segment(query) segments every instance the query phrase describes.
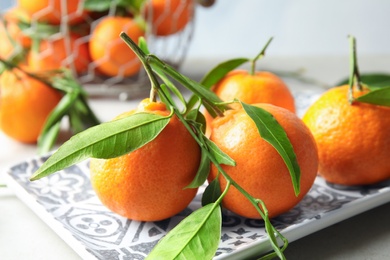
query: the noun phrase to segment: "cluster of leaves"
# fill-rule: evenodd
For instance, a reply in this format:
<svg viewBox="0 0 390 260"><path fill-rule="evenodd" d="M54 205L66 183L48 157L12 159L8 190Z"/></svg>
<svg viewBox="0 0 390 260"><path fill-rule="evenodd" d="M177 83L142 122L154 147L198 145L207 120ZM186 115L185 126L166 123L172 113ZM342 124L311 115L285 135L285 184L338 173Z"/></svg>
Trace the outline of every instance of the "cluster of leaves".
<svg viewBox="0 0 390 260"><path fill-rule="evenodd" d="M210 170L210 163L214 164L222 175L227 181L226 189L221 193L217 178L207 186L202 199L203 207L195 211L165 236L149 255L150 260L157 255L163 255L168 258L201 256L207 259L213 257L219 244L222 224L221 207L221 201L232 185L246 196L256 209L263 220L274 251L268 257L277 256L284 259L283 251L287 246L287 241L270 222L266 208L261 199L252 197L224 171L221 165L229 165L234 166L235 162L216 145L204 135L205 125L205 119L199 110L202 105L213 115L222 115L225 110L229 109L228 105L220 100L209 88L227 73L245 62L254 61L247 59L236 59L220 64L214 69L199 83L181 74L149 52L145 41L141 38L139 47L123 32L121 37L137 55L143 64L151 82L151 99L155 100L157 95L171 110L170 116L165 116L143 113L137 113L125 118L101 124L90 128L76 135L62 145L32 176L30 180L36 180L74 164L91 157L107 159L123 155L141 147L151 141L164 129L173 114L178 117L201 147L201 162L196 176L187 188L197 188L205 183ZM284 130L269 112L257 107L241 103L247 113L255 123L262 137L276 148L289 168L295 193L299 195L300 171L295 154ZM193 96L187 102L175 85L180 84L192 92ZM174 96L181 102L181 106L176 105ZM283 241L283 247L279 247L279 241ZM264 54L265 49L255 59ZM202 243L206 238L208 243Z"/></svg>
<svg viewBox="0 0 390 260"><path fill-rule="evenodd" d="M45 154L53 148L60 132L62 119L67 116L69 120L70 130L72 134L76 134L92 126L100 124L100 122L87 102L87 93L72 75L70 71L66 69L53 70L40 73L34 73L26 71L11 62L0 58L0 64L2 64L4 70L11 70L16 69L24 72L30 77L40 81L52 88L57 90L62 93L62 97L60 101L57 105L51 112L46 120L38 139L38 154Z"/></svg>
<svg viewBox="0 0 390 260"><path fill-rule="evenodd" d="M93 126L100 124L100 122L87 102L87 93L72 75L70 71L65 69L57 70L54 76L50 76L46 81L47 84L53 88L59 90L63 95L59 103L51 112L45 122L44 127L38 139L38 154L44 154L51 150L54 145L60 131L61 123L64 117L68 117L71 133L75 134L79 133ZM39 79L44 80L41 76Z"/></svg>

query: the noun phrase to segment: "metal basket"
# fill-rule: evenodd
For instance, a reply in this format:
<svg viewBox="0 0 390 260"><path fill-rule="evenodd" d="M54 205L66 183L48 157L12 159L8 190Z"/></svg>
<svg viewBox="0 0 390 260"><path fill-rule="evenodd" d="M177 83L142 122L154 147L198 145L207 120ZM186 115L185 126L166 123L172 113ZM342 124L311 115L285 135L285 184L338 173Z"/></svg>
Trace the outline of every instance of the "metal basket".
<svg viewBox="0 0 390 260"><path fill-rule="evenodd" d="M114 76L107 76L96 72L97 65L93 60L88 64L88 68L85 72L79 73L75 70L74 61L78 55L70 48L66 48L67 58L62 61L62 65L69 68L75 76L91 96L118 97L121 99L130 99L145 93L149 92L150 86L145 72L143 68L135 75L128 77L123 76L119 73ZM191 9L192 18L187 24L183 30L168 36L156 36L153 31L152 20L149 16L146 20L146 27L145 37L150 51L169 64L174 67L179 68L185 58L192 36L194 27L195 1ZM90 14L83 16L83 23L79 29L85 33L77 40L79 44L88 44L92 32L99 22L101 20L108 16L113 16L117 10L115 5L111 5L109 10L105 14L98 17L97 18ZM68 38L72 29L69 23L70 16L65 13L61 15L61 22L57 25L58 31L48 36L44 40L55 40L61 37ZM30 23L30 27L25 30L30 35L34 35L34 31L37 30L40 23L37 22L41 16L51 12L55 1L60 1L61 5L66 6L66 0L49 0L50 5L43 10L34 14ZM82 7L85 0L80 2L77 12L82 12ZM182 5L186 0L180 0ZM168 2L174 0L165 0ZM57 55L53 52L51 55Z"/></svg>

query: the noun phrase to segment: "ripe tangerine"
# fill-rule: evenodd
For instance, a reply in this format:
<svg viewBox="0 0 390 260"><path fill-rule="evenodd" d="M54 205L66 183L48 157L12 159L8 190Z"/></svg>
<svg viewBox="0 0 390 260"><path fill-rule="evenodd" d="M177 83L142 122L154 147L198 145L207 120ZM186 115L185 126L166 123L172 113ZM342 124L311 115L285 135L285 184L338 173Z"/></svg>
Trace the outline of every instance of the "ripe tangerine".
<svg viewBox="0 0 390 260"><path fill-rule="evenodd" d="M92 159L90 164L92 185L102 203L107 206L110 210L130 219L141 221L158 221L171 217L185 209L197 193L197 189L185 189L195 176L200 162L200 148L188 131L176 116L173 116L168 124L156 138L142 147L125 155L111 159ZM147 99L142 102L137 109L119 116L119 118L141 112L152 113L166 116L170 114L163 103L151 102Z"/></svg>
<svg viewBox="0 0 390 260"><path fill-rule="evenodd" d="M329 182L344 185L362 185L373 184L384 180L390 178L390 137L389 133L390 125L390 107L379 106L355 101L351 105L348 101L348 96L349 86L345 85L344 86L333 88L324 93L320 98L311 105L303 116L303 120L313 134L318 146L319 154L319 174ZM355 97L360 96L368 91L355 91Z"/></svg>
<svg viewBox="0 0 390 260"><path fill-rule="evenodd" d="M270 112L284 129L293 147L301 170L300 191L299 196L295 196L290 174L282 158L270 144L260 137L256 125L242 108L225 111L225 116L212 120L212 132L210 138L216 145L236 162L236 166L221 165L230 177L254 197L262 200L265 204L271 218L288 211L292 208L302 199L312 186L317 175L318 159L316 144L309 130L295 114L286 109L269 104L254 104ZM223 200L223 206L236 214L249 218L260 218L259 214L253 206L235 187L231 187ZM217 177L218 169L212 165L209 177L209 182ZM226 180L221 176L219 176L221 191L226 187Z"/></svg>
<svg viewBox="0 0 390 260"><path fill-rule="evenodd" d="M2 74L0 80L0 128L6 135L18 141L28 143L35 143L37 140L48 116L61 99L61 94L57 91L42 82L27 75L23 72L15 69L11 71L5 70Z"/></svg>
<svg viewBox="0 0 390 260"><path fill-rule="evenodd" d="M139 37L144 36L144 30L133 18L114 16L112 17L104 17L93 30L90 38L89 47L90 56L97 66L97 70L107 76L132 76L138 73L141 68L141 63L134 53L119 36L123 30L133 41L138 42Z"/></svg>
<svg viewBox="0 0 390 260"><path fill-rule="evenodd" d="M184 29L186 26L192 19L194 4L193 0L153 0L147 2L144 8L143 14L144 14L146 20L151 20L152 25L151 32L156 35L161 36L166 36L174 34Z"/></svg>

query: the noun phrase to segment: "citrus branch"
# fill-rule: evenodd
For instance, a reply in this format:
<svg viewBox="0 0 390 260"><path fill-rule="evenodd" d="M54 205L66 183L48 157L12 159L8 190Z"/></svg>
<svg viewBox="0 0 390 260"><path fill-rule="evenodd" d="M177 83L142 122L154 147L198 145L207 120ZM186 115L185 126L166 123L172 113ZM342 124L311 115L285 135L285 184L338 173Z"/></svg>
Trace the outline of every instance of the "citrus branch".
<svg viewBox="0 0 390 260"><path fill-rule="evenodd" d="M152 84L150 94L150 100L153 102L157 101L156 100L157 89L159 88L159 84L148 62L147 61L146 55L138 46L125 32L120 32L120 36L123 40L133 51L139 59L143 65L148 76Z"/></svg>
<svg viewBox="0 0 390 260"><path fill-rule="evenodd" d="M214 100L210 100L206 97L215 98L209 92L201 86L197 88L198 84L180 74L174 69L163 62L153 55L146 55L132 40L132 39L123 32L119 35L135 53L141 61L145 68L151 81L153 86L158 94L166 100L171 109L183 124L194 139L202 149L210 160L226 180L227 184L224 191L216 202L220 203L230 187L232 185L238 189L251 203L256 209L265 223L266 230L270 238L271 244L274 249L275 253L271 253L271 255L276 253L281 259L285 259L283 251L287 246L287 241L276 229L271 223L268 217L268 213L265 204L259 199L253 197L227 174L214 156L209 151L194 130L185 119L178 109L171 101L160 87L152 69L153 65L157 66L174 79L189 89L194 93L198 94L202 97L202 101L209 105L218 113L223 114L223 110L219 109L222 103L224 109L226 106L218 97ZM268 46L272 39L271 38L261 52L253 61L255 61L264 55L266 47ZM278 237L284 242L284 246L280 250L276 237ZM200 91L207 91L207 92L200 93ZM197 84L196 86L191 85L193 84Z"/></svg>

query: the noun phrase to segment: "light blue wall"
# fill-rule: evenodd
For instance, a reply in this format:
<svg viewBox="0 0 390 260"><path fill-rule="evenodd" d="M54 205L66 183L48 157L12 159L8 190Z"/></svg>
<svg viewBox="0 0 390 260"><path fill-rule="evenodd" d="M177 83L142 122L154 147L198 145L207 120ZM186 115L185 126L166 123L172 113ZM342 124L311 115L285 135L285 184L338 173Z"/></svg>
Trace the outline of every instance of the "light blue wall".
<svg viewBox="0 0 390 260"><path fill-rule="evenodd" d="M241 54L253 55L259 51L269 37L273 35L274 39L268 51L274 55L348 55L348 45L347 36L352 33L357 39L358 53L363 54L390 54L390 0L384 0L279 0L216 0L216 4L211 9L199 8L197 15L196 26L193 43L190 49L189 56L228 56L234 57Z"/></svg>
<svg viewBox="0 0 390 260"><path fill-rule="evenodd" d="M2 11L7 9L11 6L13 5L14 1L12 0L0 0L0 10Z"/></svg>

